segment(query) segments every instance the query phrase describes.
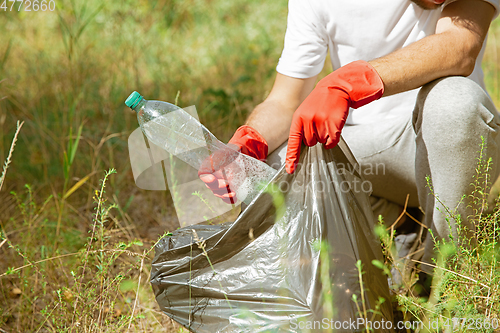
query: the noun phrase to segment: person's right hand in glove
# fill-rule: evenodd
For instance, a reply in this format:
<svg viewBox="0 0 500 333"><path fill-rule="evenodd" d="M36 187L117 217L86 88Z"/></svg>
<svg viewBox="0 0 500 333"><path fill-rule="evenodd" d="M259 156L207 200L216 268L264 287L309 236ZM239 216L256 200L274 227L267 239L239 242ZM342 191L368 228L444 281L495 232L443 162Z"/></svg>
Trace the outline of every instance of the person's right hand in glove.
<svg viewBox="0 0 500 333"><path fill-rule="evenodd" d="M313 146L320 142L328 149L335 147L339 141L341 132L348 116L349 108L357 108L367 104L381 97L384 91L384 85L379 75L373 67L366 61L355 61L336 70L321 80L294 113L290 130L286 158L286 171L290 174L294 172L299 159L302 141L308 146Z"/></svg>
<svg viewBox="0 0 500 333"><path fill-rule="evenodd" d="M237 158L239 152L263 161L267 158L268 150L268 146L266 140L256 130L249 126L245 125L238 128L228 144L228 148L219 150L210 155L202 164L198 172L199 177L213 193L216 196L222 199L225 203L234 204L237 200L235 191L230 188L230 179L231 175L226 174L222 171ZM242 173L244 170L240 170Z"/></svg>

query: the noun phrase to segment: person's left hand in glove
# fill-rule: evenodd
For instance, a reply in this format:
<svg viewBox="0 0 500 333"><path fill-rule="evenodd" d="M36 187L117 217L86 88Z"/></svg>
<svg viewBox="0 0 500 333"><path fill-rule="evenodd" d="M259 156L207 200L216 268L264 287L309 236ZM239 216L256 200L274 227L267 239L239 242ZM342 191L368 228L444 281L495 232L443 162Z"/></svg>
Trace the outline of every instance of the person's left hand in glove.
<svg viewBox="0 0 500 333"><path fill-rule="evenodd" d="M326 149L335 147L339 143L341 131L346 121L350 107L358 108L380 98L384 92L384 85L379 75L367 61L355 61L338 69L322 79L294 113L290 129L286 159L286 169L289 174L294 172L300 156L300 150L302 141L308 146L313 146L318 143L323 143Z"/></svg>

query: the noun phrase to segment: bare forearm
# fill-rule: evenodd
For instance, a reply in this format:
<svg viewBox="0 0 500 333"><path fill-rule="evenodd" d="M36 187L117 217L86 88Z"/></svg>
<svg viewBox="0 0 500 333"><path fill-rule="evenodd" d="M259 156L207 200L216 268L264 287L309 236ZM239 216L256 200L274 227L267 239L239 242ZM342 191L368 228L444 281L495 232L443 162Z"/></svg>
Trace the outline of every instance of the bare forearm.
<svg viewBox="0 0 500 333"><path fill-rule="evenodd" d="M288 139L289 131L293 115L297 108L312 90L316 81L316 76L305 79L299 79L290 77L277 73L276 79L273 87L268 97L252 111L245 125L251 126L261 134L267 142L269 154L273 151Z"/></svg>
<svg viewBox="0 0 500 333"><path fill-rule="evenodd" d="M294 109L290 109L280 104L279 102L271 100L266 100L255 108L245 123L257 130L264 138L268 144L269 153L273 151L289 138L288 136Z"/></svg>
<svg viewBox="0 0 500 333"><path fill-rule="evenodd" d="M456 75L469 76L474 67L474 62L477 55L472 50L473 48L458 44L452 33L444 33L439 35L432 35L402 49L381 58L370 61L370 64L374 67L381 77L385 87L384 96L388 96L417 88L435 79L452 75Z"/></svg>
<svg viewBox="0 0 500 333"><path fill-rule="evenodd" d="M385 89L384 96L391 95L417 88L433 80L443 77L454 75L468 76L473 71L476 59L480 51L495 9L487 2L475 0L460 0L445 7L436 28L436 34L424 38L408 46L381 58L370 61L371 65L376 69L383 81Z"/></svg>

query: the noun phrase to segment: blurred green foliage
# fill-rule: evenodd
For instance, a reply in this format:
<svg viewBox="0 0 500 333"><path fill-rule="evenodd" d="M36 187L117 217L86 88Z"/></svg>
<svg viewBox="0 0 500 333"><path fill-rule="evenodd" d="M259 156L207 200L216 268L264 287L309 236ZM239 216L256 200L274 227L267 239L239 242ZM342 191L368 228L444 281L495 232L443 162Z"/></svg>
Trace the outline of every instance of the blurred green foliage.
<svg viewBox="0 0 500 333"><path fill-rule="evenodd" d="M17 162L11 176L23 183L61 182L65 147L70 139L83 122L81 150L73 167L73 173L81 176L111 167L117 168L118 172L127 170L126 138L137 125L135 115L124 106L123 101L131 91L138 90L147 98L173 102L180 91L179 106L196 105L201 121L223 140L228 140L235 129L242 124L250 111L266 97L272 85L276 65L282 49L286 25L287 1L223 0L168 0L104 2L93 0L56 0L56 11L36 12L13 11L0 13L0 77L0 161L5 158L8 138L13 135L16 119L26 120L26 124L17 149L24 158ZM484 66L487 85L495 102L500 102L498 59L500 24L496 19L490 33Z"/></svg>
<svg viewBox="0 0 500 333"><path fill-rule="evenodd" d="M15 119L26 120L25 130L20 139L17 153L24 158L17 160L10 176L27 183L57 182L62 179L63 154L71 132L76 133L80 125L84 124L78 155L72 170L81 177L94 171L108 168L127 169L126 138L137 125L135 115L122 103L131 91L138 90L147 98L173 102L180 90L179 106L196 105L201 121L223 140L227 140L235 129L244 122L247 115L269 92L275 74L275 67L281 51L286 24L287 1L221 0L172 0L112 2L65 0L56 2L56 12L0 12L0 79L0 118L0 160L4 160L8 139L14 131ZM99 147L100 141L113 133L117 134ZM119 156L112 156L105 150L108 146Z"/></svg>

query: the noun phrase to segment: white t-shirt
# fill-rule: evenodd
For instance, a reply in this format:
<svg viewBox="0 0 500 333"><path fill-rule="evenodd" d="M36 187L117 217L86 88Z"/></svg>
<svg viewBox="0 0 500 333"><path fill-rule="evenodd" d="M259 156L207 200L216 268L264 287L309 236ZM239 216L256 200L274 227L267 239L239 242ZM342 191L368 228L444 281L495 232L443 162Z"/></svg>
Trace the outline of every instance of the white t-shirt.
<svg viewBox="0 0 500 333"><path fill-rule="evenodd" d="M388 54L434 33L437 22L445 5L435 10L424 10L408 0L289 0L288 20L283 51L276 69L279 73L296 78L309 78L321 72L329 48L332 65L334 70L348 63L358 60L371 60ZM412 112L418 91L417 89L391 96L382 98L358 109L351 109L347 120L347 124L360 124L376 122ZM483 76L481 65L485 45L477 59L474 71L470 77L484 88ZM483 0L494 5L497 15L499 11L499 0Z"/></svg>

